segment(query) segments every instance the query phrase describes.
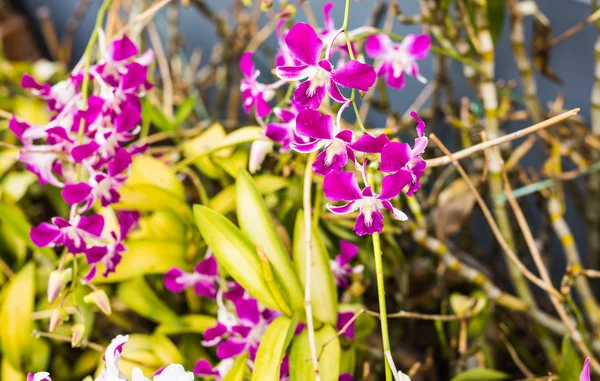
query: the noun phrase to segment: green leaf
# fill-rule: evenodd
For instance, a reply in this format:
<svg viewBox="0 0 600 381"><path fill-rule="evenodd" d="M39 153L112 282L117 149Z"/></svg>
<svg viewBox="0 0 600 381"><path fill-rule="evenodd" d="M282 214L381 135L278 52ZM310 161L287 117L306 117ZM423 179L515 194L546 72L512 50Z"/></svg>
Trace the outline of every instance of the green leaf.
<svg viewBox="0 0 600 381"><path fill-rule="evenodd" d="M11 365L11 364L6 357L2 359L0 373L0 379L4 381L22 381L26 379L27 375L23 373Z"/></svg>
<svg viewBox="0 0 600 381"><path fill-rule="evenodd" d="M244 375L247 368L246 362L247 362L248 353L245 351L242 355L238 356L232 366L228 372L222 380L223 381L243 381Z"/></svg>
<svg viewBox="0 0 600 381"><path fill-rule="evenodd" d="M30 186L38 181L38 177L32 172L25 171L23 172L11 172L4 177L0 186L3 199L11 203L16 203L25 195Z"/></svg>
<svg viewBox="0 0 600 381"><path fill-rule="evenodd" d="M203 334L208 329L215 326L217 322L216 318L211 316L196 314L198 315L184 315L174 321L166 322L161 324L157 327L156 331L165 335L187 334L188 333Z"/></svg>
<svg viewBox="0 0 600 381"><path fill-rule="evenodd" d="M503 372L494 369L482 368L476 368L474 369L470 369L466 371L460 373L454 377L451 381L487 381L504 380L509 378L510 376Z"/></svg>
<svg viewBox="0 0 600 381"><path fill-rule="evenodd" d="M194 107L198 100L198 96L197 94L189 98L188 98L179 106L175 115L175 125L179 125L187 119L190 115L194 109Z"/></svg>
<svg viewBox="0 0 600 381"><path fill-rule="evenodd" d="M319 372L322 381L338 381L340 373L340 367L341 351L340 344L336 329L329 325L324 325L321 329L315 332L315 338L317 354L320 355L318 364ZM308 338L307 329L304 329L301 334L295 337L292 343L289 360L290 372L290 381L314 381L315 377L311 357L310 347Z"/></svg>
<svg viewBox="0 0 600 381"><path fill-rule="evenodd" d="M491 35L494 42L495 43L498 39L503 29L506 12L506 0L487 0L487 11L489 30Z"/></svg>
<svg viewBox="0 0 600 381"><path fill-rule="evenodd" d="M117 267L115 272L108 275L108 277L96 277L93 283L113 283L134 278L140 276L150 274L163 274L173 267L187 268L188 264L185 260L185 247L183 243L163 240L141 240L127 242L127 251ZM104 265L98 265L98 272L102 273L105 269Z"/></svg>
<svg viewBox="0 0 600 381"><path fill-rule="evenodd" d="M261 340L254 363L254 368L252 374L252 381L279 381L280 377L280 367L287 348L294 334L297 323L297 315L292 319L285 316L280 316L270 324Z"/></svg>
<svg viewBox="0 0 600 381"><path fill-rule="evenodd" d="M120 300L132 310L138 314L152 321L159 323L166 323L178 320L178 315L173 311L158 297L154 291L146 282L143 277L139 277L126 282L119 285L117 294Z"/></svg>
<svg viewBox="0 0 600 381"><path fill-rule="evenodd" d="M223 190L210 200L209 207L220 213L225 214L235 209L236 203L236 190L235 185L231 185L223 189ZM266 175L255 176L254 179L257 187L261 195L271 194L289 186L289 181L278 176Z"/></svg>
<svg viewBox="0 0 600 381"><path fill-rule="evenodd" d="M29 233L31 226L19 208L15 206L11 206L3 204L0 204L0 221L4 224L6 228L10 230L23 241L33 250L52 260L56 258L55 252L48 248L38 248L30 239Z"/></svg>
<svg viewBox="0 0 600 381"><path fill-rule="evenodd" d="M35 292L35 281L36 271L34 263L30 262L21 269L11 280L8 284L6 292L0 311L0 347L4 356L16 370L21 370L27 357L31 355L31 335L33 328L33 324L31 316L34 308Z"/></svg>
<svg viewBox="0 0 600 381"><path fill-rule="evenodd" d="M207 244L212 250L220 266L254 297L269 307L278 310L280 310L268 287L263 275L263 270L254 246L241 232L237 227L226 218L220 214L204 206L194 205L194 214L196 223L201 234Z"/></svg>
<svg viewBox="0 0 600 381"><path fill-rule="evenodd" d="M287 298L293 309L300 310L304 308L302 287L290 259L290 255L276 230L264 201L261 196L256 184L249 173L242 169L238 174L236 183L237 205L243 206L237 209L238 222L242 231L246 234L255 245L262 248Z"/></svg>
<svg viewBox="0 0 600 381"><path fill-rule="evenodd" d="M561 360L559 372L559 379L562 381L579 381L579 375L583 366L583 362L568 335L563 336L561 348Z"/></svg>
<svg viewBox="0 0 600 381"><path fill-rule="evenodd" d="M119 203L113 205L114 209L121 210L151 211L165 209L172 210L184 218L189 219L192 214L187 204L182 200L176 197L171 193L157 186L146 184L138 185L126 185L119 190L120 196Z"/></svg>
<svg viewBox="0 0 600 381"><path fill-rule="evenodd" d="M131 172L124 186L152 185L163 189L178 199L184 200L185 196L185 189L183 185L173 169L160 160L151 156L145 155L139 155L134 158L131 168Z"/></svg>
<svg viewBox="0 0 600 381"><path fill-rule="evenodd" d="M149 102L145 102L147 107L144 111L148 114L152 123L159 129L166 132L175 130L178 128L178 124L172 123L164 113L163 111L153 105Z"/></svg>
<svg viewBox="0 0 600 381"><path fill-rule="evenodd" d="M163 364L183 364L185 360L173 342L163 334L155 332L152 336L153 351Z"/></svg>
<svg viewBox="0 0 600 381"><path fill-rule="evenodd" d="M214 156L212 158L213 162L230 175L231 177L236 178L238 173L240 169L245 169L248 165L249 154L249 150L245 149L237 149L234 153L226 157Z"/></svg>
<svg viewBox="0 0 600 381"><path fill-rule="evenodd" d="M335 326L337 319L337 289L334 277L330 267L330 258L320 236L319 232L313 228L312 231L312 248L311 297L313 308L313 315L318 320ZM296 216L293 243L293 257L295 268L300 280L304 284L306 277L306 253L304 219L304 213L301 209Z"/></svg>

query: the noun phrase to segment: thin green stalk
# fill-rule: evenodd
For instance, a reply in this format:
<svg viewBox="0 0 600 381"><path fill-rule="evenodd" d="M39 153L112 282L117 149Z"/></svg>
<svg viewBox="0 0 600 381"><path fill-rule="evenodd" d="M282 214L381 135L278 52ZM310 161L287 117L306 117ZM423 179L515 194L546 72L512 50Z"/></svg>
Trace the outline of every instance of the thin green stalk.
<svg viewBox="0 0 600 381"><path fill-rule="evenodd" d="M391 353L387 317L387 310L385 298L385 292L381 245L380 244L380 238L379 233L375 232L372 236L373 242L373 248L375 263L376 274L380 314L381 328L384 354ZM386 362L386 381L392 381L391 365Z"/></svg>

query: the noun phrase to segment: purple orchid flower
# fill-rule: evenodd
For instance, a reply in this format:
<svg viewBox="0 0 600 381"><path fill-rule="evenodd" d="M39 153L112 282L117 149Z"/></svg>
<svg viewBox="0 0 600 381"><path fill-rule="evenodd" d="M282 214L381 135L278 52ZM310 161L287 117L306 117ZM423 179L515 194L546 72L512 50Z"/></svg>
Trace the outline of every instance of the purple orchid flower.
<svg viewBox="0 0 600 381"><path fill-rule="evenodd" d="M360 139L353 143L353 132L349 130L341 130L339 122L343 109L339 110L335 131L332 117L328 115L322 115L318 110L307 109L300 112L296 119L296 133L311 140L307 143L290 143L291 147L296 151L304 153L312 152L325 147L319 154L313 164L313 171L318 174L326 175L331 172L339 172L347 163L349 158L358 167L354 151L369 153L378 153L389 140L385 135L375 137L369 134L364 134ZM345 102L343 108L349 104Z"/></svg>
<svg viewBox="0 0 600 381"><path fill-rule="evenodd" d="M204 296L215 300L217 295L217 289L216 284L219 280L217 266L217 262L214 256L209 252L203 260L198 263L195 268L193 273L188 273L178 268L173 268L166 273L164 277L164 281L166 288L175 293L179 293L189 287L193 287L196 294Z"/></svg>
<svg viewBox="0 0 600 381"><path fill-rule="evenodd" d="M383 208L389 210L395 219L403 221L409 218L401 211L393 207L389 200L393 198L398 194L395 190L396 186L390 182L384 182L382 185L382 192L379 194L374 194L367 182L365 187L361 192L355 174L350 172L331 172L325 178L323 188L324 193L329 200L336 201L347 201L347 204L339 206L327 205L328 210L336 214L348 214L359 209L359 214L356 220L355 225L353 230L360 236L377 232L381 232L383 228L383 216L379 210Z"/></svg>
<svg viewBox="0 0 600 381"><path fill-rule="evenodd" d="M294 56L290 51L285 42L285 39L287 35L287 32L283 33L283 27L288 19L283 18L279 20L276 29L276 33L278 44L278 49L277 53L275 57L275 66L297 66L301 64Z"/></svg>
<svg viewBox="0 0 600 381"><path fill-rule="evenodd" d="M253 106L256 110L256 114L261 118L267 115L271 112L271 106L267 103L274 95L273 89L267 85L261 83L257 81L260 71L255 69L252 59L252 52L246 52L241 57L239 66L244 78L241 82L240 89L242 93L243 106L246 113L249 113Z"/></svg>
<svg viewBox="0 0 600 381"><path fill-rule="evenodd" d="M343 312L338 313L337 328L339 332L354 318L355 313L351 312ZM352 321L346 329L342 336L353 340L355 336L354 326L356 321Z"/></svg>
<svg viewBox="0 0 600 381"><path fill-rule="evenodd" d="M334 39L336 39L340 32L340 30L335 28L335 24L333 18L330 16L334 6L334 2L329 2L323 5L323 13L324 27L320 31L320 36L326 46L331 45L330 53L332 56L337 52L339 52L338 58L335 67L338 68L342 67L346 59L349 55L347 44L337 45L338 46L333 45ZM353 42L351 44L352 49L354 53L356 53Z"/></svg>
<svg viewBox="0 0 600 381"><path fill-rule="evenodd" d="M589 381L591 380L590 367L590 359L588 358L587 357L584 363L584 366L580 375L580 381Z"/></svg>
<svg viewBox="0 0 600 381"><path fill-rule="evenodd" d="M426 79L419 74L419 68L416 61L425 59L431 47L431 42L429 36L425 34L418 35L410 34L406 35L400 44L394 44L390 38L384 34L369 36L365 45L365 49L368 56L380 60L376 67L378 75L385 78L389 86L400 90L405 84L404 74L406 73L416 78L421 82L425 83Z"/></svg>
<svg viewBox="0 0 600 381"><path fill-rule="evenodd" d="M344 288L348 287L348 277L354 273L359 273L363 271L363 266L361 265L353 267L349 263L355 258L358 253L358 247L348 241L342 240L340 243L340 254L336 256L334 260L330 260L330 267L336 279L337 286Z"/></svg>
<svg viewBox="0 0 600 381"><path fill-rule="evenodd" d="M328 93L336 102L344 103L348 100L341 94L338 86L366 91L372 86L376 78L375 70L370 65L351 60L335 71L328 57L320 59L324 46L323 42L312 27L305 23L297 23L290 30L285 38L287 46L294 57L301 62L301 65L287 66L276 66L276 74L282 79L288 81L296 81L307 78L293 93L293 99L301 108L317 109Z"/></svg>
<svg viewBox="0 0 600 381"><path fill-rule="evenodd" d="M32 228L30 232L30 237L35 245L40 247L64 245L71 254L78 254L86 251L87 247L86 242L90 239L100 239L104 225L104 219L100 214L88 216L76 216L70 221L57 217L52 218L52 224L43 222L37 226Z"/></svg>
<svg viewBox="0 0 600 381"><path fill-rule="evenodd" d="M32 373L28 373L27 377L27 381L52 381L48 372L38 372L34 374Z"/></svg>
<svg viewBox="0 0 600 381"><path fill-rule="evenodd" d="M296 130L296 119L299 112L298 108L292 105L289 109L275 108L274 113L282 122L268 124L265 130L265 135L274 142L281 143L281 152L287 152L291 149L290 145L291 143L298 144L305 144L310 142L310 139L304 136L299 135Z"/></svg>
<svg viewBox="0 0 600 381"><path fill-rule="evenodd" d="M414 111L409 114L417 121L416 131L418 136L415 140L414 146L412 149L408 143L390 142L383 147L381 154L381 161L380 170L384 172L392 173L384 178L383 183L395 184L397 192L396 196L406 185L410 184L407 195L412 196L416 190L420 189L420 179L424 172L426 167L426 161L419 156L424 152L429 140L424 135L425 124ZM409 179L408 184L405 179Z"/></svg>
<svg viewBox="0 0 600 381"><path fill-rule="evenodd" d="M115 231L111 232L112 242L104 246L96 246L89 248L86 252L86 257L88 264L92 266L85 278L90 281L96 276L97 270L97 265L102 262L105 266L105 271L102 276L107 277L110 273L115 272L116 266L120 263L122 256L126 251L125 240L130 231L134 229L137 225L140 217L140 213L132 211L119 211L117 215L119 226L119 234L117 235Z"/></svg>

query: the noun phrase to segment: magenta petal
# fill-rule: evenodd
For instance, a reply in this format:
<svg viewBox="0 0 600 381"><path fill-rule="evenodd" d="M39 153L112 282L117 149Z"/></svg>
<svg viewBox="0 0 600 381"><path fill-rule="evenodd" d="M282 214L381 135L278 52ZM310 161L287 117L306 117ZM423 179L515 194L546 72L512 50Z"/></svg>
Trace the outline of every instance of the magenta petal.
<svg viewBox="0 0 600 381"><path fill-rule="evenodd" d="M346 143L351 143L353 138L353 131L349 129L343 129L345 130L341 130L335 137L337 139L339 139Z"/></svg>
<svg viewBox="0 0 600 381"><path fill-rule="evenodd" d="M333 100L340 103L344 103L349 100L348 99L344 97L342 93L340 91L337 84L331 79L329 79L328 84L327 91Z"/></svg>
<svg viewBox="0 0 600 381"><path fill-rule="evenodd" d="M90 143L85 144L74 147L71 151L71 155L76 163L80 163L84 160L95 154L99 148L99 144L95 141L91 141Z"/></svg>
<svg viewBox="0 0 600 381"><path fill-rule="evenodd" d="M418 59L424 59L429 52L431 45L431 41L429 35L425 34L413 35L415 34L407 34L403 42L403 46L405 44L408 54Z"/></svg>
<svg viewBox="0 0 600 381"><path fill-rule="evenodd" d="M348 158L346 149L343 149L342 152L331 154L328 153L329 145L326 149L320 152L312 166L314 173L322 175L326 175L331 172L339 172L347 164Z"/></svg>
<svg viewBox="0 0 600 381"><path fill-rule="evenodd" d="M424 136L425 124L424 122L418 115L415 111L411 111L410 114L411 117L417 121L416 132L417 130L418 137L422 137Z"/></svg>
<svg viewBox="0 0 600 381"><path fill-rule="evenodd" d="M280 66L276 67L276 74L279 78L290 81L297 81L307 77L308 75L308 69L312 67L306 65L302 65L298 66Z"/></svg>
<svg viewBox="0 0 600 381"><path fill-rule="evenodd" d="M125 35L121 39L113 41L109 46L108 51L113 60L118 61L126 60L138 54L138 50L136 46L131 39Z"/></svg>
<svg viewBox="0 0 600 381"><path fill-rule="evenodd" d="M304 153L308 153L313 152L318 149L322 146L322 141L318 140L315 140L315 141L307 143L301 143L291 142L290 145L291 148L298 152Z"/></svg>
<svg viewBox="0 0 600 381"><path fill-rule="evenodd" d="M383 229L383 215L378 211L374 211L370 213L370 218L366 218L365 213L360 213L355 222L354 230L358 236L363 236L367 234L372 234L376 232L380 233Z"/></svg>
<svg viewBox="0 0 600 381"><path fill-rule="evenodd" d="M217 262L214 255L208 256L198 263L195 269L195 272L200 274L209 276L213 277L217 275Z"/></svg>
<svg viewBox="0 0 600 381"><path fill-rule="evenodd" d="M342 373L344 374L340 374L339 379L338 381L354 381L354 379L353 375L346 373Z"/></svg>
<svg viewBox="0 0 600 381"><path fill-rule="evenodd" d="M335 3L331 2L327 2L323 7L324 23L326 29L331 31L334 27L334 22L331 16L331 11Z"/></svg>
<svg viewBox="0 0 600 381"><path fill-rule="evenodd" d="M365 50L368 56L372 58L378 58L382 56L388 52L391 48L393 44L391 40L387 35L383 34L369 36L366 42L365 46Z"/></svg>
<svg viewBox="0 0 600 381"><path fill-rule="evenodd" d="M69 184L65 186L61 192L63 198L69 205L73 205L82 202L87 199L90 194L93 188L88 184L83 182L76 184Z"/></svg>
<svg viewBox="0 0 600 381"><path fill-rule="evenodd" d="M588 358L587 357L584 363L584 366L580 375L580 381L589 381L591 380L590 369L590 359Z"/></svg>
<svg viewBox="0 0 600 381"><path fill-rule="evenodd" d="M45 92L51 91L50 90L51 86L46 84L44 85L39 84L31 75L27 74L23 74L23 75L21 79L21 88L26 89L45 90Z"/></svg>
<svg viewBox="0 0 600 381"><path fill-rule="evenodd" d="M218 323L217 326L207 329L204 333L204 340L207 342L214 342L219 339L227 333L227 328L224 324Z"/></svg>
<svg viewBox="0 0 600 381"><path fill-rule="evenodd" d="M236 307L237 314L240 321L246 323L250 325L255 325L259 323L260 319L260 314L258 306L258 303L256 299L240 299L235 303Z"/></svg>
<svg viewBox="0 0 600 381"><path fill-rule="evenodd" d="M296 130L298 134L315 139L326 139L330 140L333 139L333 118L328 115L322 115L319 111L312 109L308 109L300 112L297 117L296 122Z"/></svg>
<svg viewBox="0 0 600 381"><path fill-rule="evenodd" d="M108 174L110 177L114 177L123 173L132 163L132 159L130 153L123 149L118 149L115 154L114 158L108 165Z"/></svg>
<svg viewBox="0 0 600 381"><path fill-rule="evenodd" d="M411 157L411 149L409 145L405 143L394 142L390 142L384 146L381 152L381 161L380 170L384 172L395 172L399 170L403 167L410 161Z"/></svg>
<svg viewBox="0 0 600 381"><path fill-rule="evenodd" d="M268 115L271 111L271 107L268 102L267 103L264 99L262 91L261 93L257 94L256 99L256 112L259 117L264 117Z"/></svg>
<svg viewBox="0 0 600 381"><path fill-rule="evenodd" d="M350 242L343 239L340 243L340 255L341 263L342 265L347 264L354 258L355 258L358 253L358 247Z"/></svg>
<svg viewBox="0 0 600 381"><path fill-rule="evenodd" d="M388 200L393 198L397 196L402 190L405 186L411 183L412 179L412 175L409 171L403 170L399 170L398 172L385 176L382 181L382 187L381 194L377 197L382 200Z"/></svg>
<svg viewBox="0 0 600 381"><path fill-rule="evenodd" d="M314 30L308 23L297 23L289 31L285 39L287 45L291 53L300 61L308 65L315 66L317 63L323 47L323 43Z"/></svg>
<svg viewBox="0 0 600 381"><path fill-rule="evenodd" d="M350 172L339 172L335 173L333 172L327 175L324 180L323 191L328 199L334 201L352 201L361 199L362 197L355 174Z"/></svg>
<svg viewBox="0 0 600 381"><path fill-rule="evenodd" d="M393 65L388 65L387 67L386 80L387 84L391 87L397 89L401 89L404 87L405 83L404 71L400 71L396 72L393 67Z"/></svg>
<svg viewBox="0 0 600 381"><path fill-rule="evenodd" d="M141 115L141 110L137 107L131 104L127 104L121 111L115 120L115 125L118 132L127 132L131 130L142 122Z"/></svg>
<svg viewBox="0 0 600 381"><path fill-rule="evenodd" d="M331 212L335 214L342 215L350 213L356 210L357 209L356 205L357 204L353 201L344 205L338 206L334 206L330 204L326 204L327 209Z"/></svg>
<svg viewBox="0 0 600 381"><path fill-rule="evenodd" d="M241 353L245 350L246 346L245 341L239 340L234 338L230 338L229 340L220 343L217 348L217 356L221 359L225 359L233 357Z"/></svg>
<svg viewBox="0 0 600 381"><path fill-rule="evenodd" d="M243 74L247 77L252 77L254 70L254 65L252 60L252 56L253 52L246 52L241 56L239 64L240 69Z"/></svg>
<svg viewBox="0 0 600 381"><path fill-rule="evenodd" d="M199 279L194 285L194 290L197 295L203 296L215 300L217 293L217 289L215 285L213 280L209 279Z"/></svg>
<svg viewBox="0 0 600 381"><path fill-rule="evenodd" d="M44 222L35 227L31 228L30 233L30 237L32 241L36 246L40 247L44 247L55 241L59 236L61 234L59 229L55 226L48 223Z"/></svg>
<svg viewBox="0 0 600 381"><path fill-rule="evenodd" d="M177 293L181 292L186 288L187 284L178 281L178 278L182 276L185 273L181 269L177 268L172 268L165 274L164 279L164 283L166 288L173 293Z"/></svg>
<svg viewBox="0 0 600 381"><path fill-rule="evenodd" d="M348 324L350 320L354 317L354 313L352 312L343 312L338 314L337 328L339 332L346 324ZM346 329L346 330L342 336L352 339L354 339L355 335L354 328L354 323L356 322L352 322Z"/></svg>
<svg viewBox="0 0 600 381"><path fill-rule="evenodd" d="M374 68L370 65L359 62L355 60L349 60L344 66L337 70L331 75L331 79L336 83L347 88L354 88L363 91L367 91L374 83L376 79L376 74Z"/></svg>
<svg viewBox="0 0 600 381"><path fill-rule="evenodd" d="M289 136L289 131L285 124L281 124L272 123L268 124L265 130L265 134L267 137L275 142L279 142L280 143L284 141Z"/></svg>
<svg viewBox="0 0 600 381"><path fill-rule="evenodd" d="M117 215L118 220L120 229L120 234L119 238L121 241L125 239L130 230L135 227L140 218L140 213L136 211L119 211Z"/></svg>
<svg viewBox="0 0 600 381"><path fill-rule="evenodd" d="M88 248L85 253L86 257L87 263L91 265L99 262L105 257L108 252L108 251L107 247L103 246L93 246L95 247Z"/></svg>
<svg viewBox="0 0 600 381"><path fill-rule="evenodd" d="M218 376L219 372L215 369L214 370L208 361L204 359L200 359L195 365L193 371L193 373L199 376Z"/></svg>
<svg viewBox="0 0 600 381"><path fill-rule="evenodd" d="M380 135L376 137L368 133L364 133L358 140L348 146L356 151L372 154L380 153L385 145L390 142L389 138L384 134Z"/></svg>
<svg viewBox="0 0 600 381"><path fill-rule="evenodd" d="M104 219L102 215L96 214L97 215L85 216L81 216L78 225L77 223L77 228L82 230L94 236L100 236L102 232L104 225Z"/></svg>
<svg viewBox="0 0 600 381"><path fill-rule="evenodd" d="M20 139L22 138L23 134L30 126L28 123L24 122L20 122L13 116L9 122L9 129Z"/></svg>
<svg viewBox="0 0 600 381"><path fill-rule="evenodd" d="M326 85L320 86L316 86L313 90L312 86L312 82L310 80L304 82L294 91L293 95L293 99L296 104L302 108L307 109L318 109L320 106L327 93Z"/></svg>

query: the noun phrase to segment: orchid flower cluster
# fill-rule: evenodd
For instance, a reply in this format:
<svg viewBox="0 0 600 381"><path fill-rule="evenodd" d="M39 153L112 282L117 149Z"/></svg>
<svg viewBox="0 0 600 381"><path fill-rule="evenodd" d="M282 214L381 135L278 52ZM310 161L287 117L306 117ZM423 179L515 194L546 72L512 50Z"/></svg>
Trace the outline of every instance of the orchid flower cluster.
<svg viewBox="0 0 600 381"><path fill-rule="evenodd" d="M151 381L142 372L139 368L135 367L133 369L131 378L124 375L119 368L119 363L122 351L129 338L128 336L119 335L114 338L106 349L104 356L105 368L95 381ZM183 366L179 364L172 364L157 371L153 377L153 381L193 381L194 377L193 373L185 370ZM38 372L37 374L29 373L27 377L27 381L52 381L48 372Z"/></svg>
<svg viewBox="0 0 600 381"><path fill-rule="evenodd" d="M365 131L357 138L353 131L342 127L342 114L352 104L354 95L349 98L342 94L340 87L366 93L373 85L379 75L393 88L400 89L405 85L405 74L424 81L419 72L417 61L425 58L429 51L431 43L427 35L409 35L400 43L395 43L385 34L369 36L365 45L366 54L375 60L375 67L355 59L355 48L353 44L335 45L336 40L345 30L335 30L330 14L333 4L329 3L323 7L325 26L319 33L308 24L300 22L283 32L284 21L279 22L277 34L280 45L275 61L275 73L281 80L269 85L258 82L260 72L254 66L251 52L246 52L239 63L244 79L240 82L245 112L253 111L259 123L264 126L264 139L255 141L251 147L249 168L252 172L256 170L275 143L280 144L282 153L291 150L303 153L320 151L312 165L313 172L325 176L323 191L329 200L346 202L342 205L326 205L330 211L337 214L346 214L359 211L354 230L359 236L383 231L383 209L389 210L395 219L406 220L407 216L401 211L393 207L391 201L405 188L409 197L420 188L420 180L427 164L421 157L429 141L424 134L425 124L414 111L410 113L417 123L414 145L392 141L384 134L377 136ZM274 91L284 83L294 87L288 104L271 109L269 102L274 97ZM378 164L383 177L379 193L369 183L367 173L368 159ZM340 105L335 117L321 111L330 98ZM364 186L360 188L355 173L343 171L349 162L361 173ZM266 116L274 116L276 121L264 122ZM333 53L339 53L335 66L332 60Z"/></svg>
<svg viewBox="0 0 600 381"><path fill-rule="evenodd" d="M262 306L253 298L236 282L224 282L218 273L218 262L209 250L205 256L195 267L193 272L189 273L179 268L173 268L164 275L164 282L167 289L175 293L183 292L186 288L192 288L196 294L210 299L216 302L218 307L217 324L205 331L202 345L206 347L216 347L216 353L221 362L214 367L205 359L198 360L193 371L199 376L214 378L218 381L225 377L233 365L234 359L244 353L248 354L247 364L252 368L262 338L271 322L282 313ZM348 278L351 274L362 272L362 265L353 267L349 264L358 254L358 247L347 241L341 241L340 253L331 262L331 267L339 287L346 288L349 283ZM338 315L338 329L342 329L355 315L351 312L343 312ZM280 369L281 380L286 380L289 372L287 355L283 360ZM354 340L354 323L350 323L342 336ZM301 333L305 325L299 323L295 334ZM352 381L352 376L345 374L341 380Z"/></svg>
<svg viewBox="0 0 600 381"><path fill-rule="evenodd" d="M74 255L84 253L91 268L86 277L88 281L95 277L98 264L102 262L105 266L104 277L114 271L125 250L124 239L137 220L137 212L118 212L119 230L104 236L104 218L99 214L90 212L97 203L104 207L119 202L119 190L127 178L133 155L143 152L144 147L126 144L137 136L141 127L141 98L152 86L147 79L148 67L153 60L153 53L149 50L140 55L137 46L125 35L107 45L100 43L99 61L88 69L76 68L69 78L54 85L40 84L31 76L25 75L22 79L22 87L31 90L33 94L45 100L52 115L50 122L40 126L34 126L13 117L9 126L23 144L17 159L26 164L26 168L37 175L42 185L49 184L61 188L64 201L71 206L69 219L55 217L32 228L29 235L37 247L53 247L64 246L67 252ZM87 90L89 82L93 82L93 92L88 96Z"/></svg>

